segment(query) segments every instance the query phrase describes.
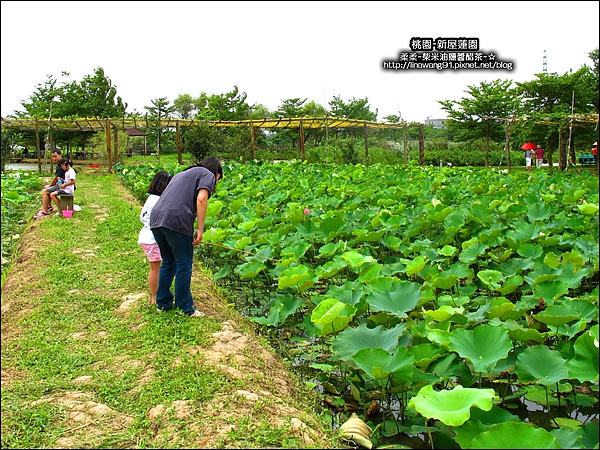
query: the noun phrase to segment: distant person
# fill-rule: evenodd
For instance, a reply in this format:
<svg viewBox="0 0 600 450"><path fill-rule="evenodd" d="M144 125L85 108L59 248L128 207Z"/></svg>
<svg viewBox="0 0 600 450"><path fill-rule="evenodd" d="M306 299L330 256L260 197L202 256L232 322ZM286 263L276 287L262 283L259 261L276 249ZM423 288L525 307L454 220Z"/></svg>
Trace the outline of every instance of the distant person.
<svg viewBox="0 0 600 450"><path fill-rule="evenodd" d="M594 164L597 164L598 158L598 156L597 141L592 145L591 154L593 155L594 159Z"/></svg>
<svg viewBox="0 0 600 450"><path fill-rule="evenodd" d="M147 277L150 294L149 302L156 305L156 298L158 287L160 269L162 260L160 250L152 232L150 228L150 218L152 210L170 181L171 176L166 170L160 170L154 176L150 183L148 190L149 195L144 204L140 213L140 220L143 226L138 235L138 243L144 251L150 264L150 269Z"/></svg>
<svg viewBox="0 0 600 450"><path fill-rule="evenodd" d="M56 215L60 214L60 201L58 197L60 195L66 194L67 195L73 195L74 193L76 181L76 173L72 166L72 162L66 158L62 158L59 163L60 167L65 171L64 180L62 183L57 183L59 189L52 192L50 195L51 200L55 203L57 211Z"/></svg>
<svg viewBox="0 0 600 450"><path fill-rule="evenodd" d="M51 154L51 158L52 162L57 164L54 177L52 181L42 189L41 195L42 197L42 209L36 214L35 218L47 217L53 209L50 194L59 190L58 180L64 180L65 170L61 167L60 162L62 158L60 150L54 149Z"/></svg>
<svg viewBox="0 0 600 450"><path fill-rule="evenodd" d="M216 184L223 176L222 165L216 156L204 158L198 165L188 167L174 176L153 208L150 220L150 227L157 243L163 260L161 265L156 299L157 311L163 311L175 308L192 317L200 317L205 314L195 308L191 290L191 282L194 247L202 241L206 212L209 199L215 191ZM175 294L170 290L175 279ZM194 231L194 224L197 220L197 227Z"/></svg>
<svg viewBox="0 0 600 450"><path fill-rule="evenodd" d="M545 152L543 148L538 143L537 147L534 152L535 152L536 162L536 168L541 168L543 165L544 154Z"/></svg>
<svg viewBox="0 0 600 450"><path fill-rule="evenodd" d="M527 171L531 171L532 169L532 164L533 150L529 149L525 150L525 155L526 169Z"/></svg>

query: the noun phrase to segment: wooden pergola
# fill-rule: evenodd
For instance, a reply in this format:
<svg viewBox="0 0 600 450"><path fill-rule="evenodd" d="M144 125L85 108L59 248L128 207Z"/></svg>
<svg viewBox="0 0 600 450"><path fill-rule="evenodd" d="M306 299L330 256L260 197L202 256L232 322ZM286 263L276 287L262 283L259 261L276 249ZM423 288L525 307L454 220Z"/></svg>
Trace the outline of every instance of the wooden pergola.
<svg viewBox="0 0 600 450"><path fill-rule="evenodd" d="M249 127L251 131L251 145L252 157L255 157L256 144L254 140L254 128L277 129L297 129L299 134L300 150L305 159L304 136L304 129L319 129L360 128L364 129L365 153L368 161L367 129L406 129L410 127L419 127L419 136L420 154L424 155L423 124L403 122L394 123L386 122L376 122L363 120L331 117L311 117L266 119L253 119L234 121L212 121L172 118L158 119L134 117L112 118L52 118L48 119L26 118L7 118L1 117L2 128L21 131L36 132L36 144L39 156L40 144L39 133L47 130L51 136L52 131L87 132L106 132L106 137L109 171L112 172L112 158L116 160L118 153L118 131L132 129L138 130L149 129L171 129L175 127L178 156L178 161L182 163L181 135L180 131L182 126L198 126L202 124L213 127ZM41 168L40 156L38 160Z"/></svg>

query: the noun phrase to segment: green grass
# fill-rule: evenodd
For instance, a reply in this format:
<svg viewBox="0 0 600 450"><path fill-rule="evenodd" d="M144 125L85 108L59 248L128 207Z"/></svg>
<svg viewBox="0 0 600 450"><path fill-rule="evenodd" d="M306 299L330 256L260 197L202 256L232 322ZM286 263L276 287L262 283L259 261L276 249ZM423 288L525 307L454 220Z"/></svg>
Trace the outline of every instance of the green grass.
<svg viewBox="0 0 600 450"><path fill-rule="evenodd" d="M218 447L241 448L284 445L287 441L306 446L292 428L282 425L274 426L272 421L286 416L270 409L254 408L251 424L246 423L246 404L242 407L234 392L262 388L281 399L276 402L305 411L311 428L319 431L318 448L336 447L328 439L324 420L315 415L315 401L297 380L290 374L290 391L285 393L270 377L270 367L261 367L265 360L246 348L247 358L240 363L243 353L214 363L207 358L216 342L213 333L221 331L225 320L233 321L242 333L253 335L252 325L230 310L221 293L215 290L203 268L197 265L192 286L197 308L207 309L207 317L193 319L176 312L159 314L147 301L147 260L137 241L140 205L126 190L115 175L98 174L82 169L79 174L75 203L83 207L70 219L53 216L30 221L2 290L2 448L197 448ZM223 367L228 365L247 376L239 380ZM231 431L217 434L225 422L231 422ZM150 412L162 409L165 413L156 418ZM184 414L177 408L189 408L190 414Z"/></svg>

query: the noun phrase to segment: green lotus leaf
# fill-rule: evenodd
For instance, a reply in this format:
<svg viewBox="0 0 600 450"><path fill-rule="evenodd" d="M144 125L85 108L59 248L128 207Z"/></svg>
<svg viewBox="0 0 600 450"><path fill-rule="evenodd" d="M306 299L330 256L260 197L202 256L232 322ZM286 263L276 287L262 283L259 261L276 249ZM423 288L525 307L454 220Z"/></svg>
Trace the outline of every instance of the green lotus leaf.
<svg viewBox="0 0 600 450"><path fill-rule="evenodd" d="M374 328L368 328L366 324L362 324L355 328L348 328L339 333L332 344L332 350L340 359L344 361L348 360L361 349L366 348L381 348L391 353L398 347L400 338L407 329L406 324L397 324L394 328L388 329L382 326L378 326Z"/></svg>
<svg viewBox="0 0 600 450"><path fill-rule="evenodd" d="M505 329L488 325L479 325L474 330L456 329L450 333L450 342L449 349L457 352L461 357L469 359L472 362L475 372L488 373L493 369L498 360L505 358L512 348L512 344Z"/></svg>
<svg viewBox="0 0 600 450"><path fill-rule="evenodd" d="M580 319L577 309L569 303L565 303L558 305L554 305L548 306L545 310L533 315L533 318L540 322L553 327L558 327L565 324L576 321Z"/></svg>
<svg viewBox="0 0 600 450"><path fill-rule="evenodd" d="M449 271L446 271L432 277L429 281L431 285L436 288L447 290L451 289L456 283L456 281L460 278L454 274Z"/></svg>
<svg viewBox="0 0 600 450"><path fill-rule="evenodd" d="M505 279L505 278L501 272L496 270L491 270L487 269L477 272L477 276L484 284L493 288L499 288L501 284Z"/></svg>
<svg viewBox="0 0 600 450"><path fill-rule="evenodd" d="M528 206L528 212L527 214L530 222L541 221L545 221L552 213L552 209L547 204L540 202L533 204Z"/></svg>
<svg viewBox="0 0 600 450"><path fill-rule="evenodd" d="M495 289L499 292L504 295L506 295L514 292L518 289L523 285L523 278L519 275L513 275L515 276L508 277L499 289Z"/></svg>
<svg viewBox="0 0 600 450"><path fill-rule="evenodd" d="M530 243L526 243L518 246L517 252L521 257L526 258L536 259L543 254L543 249L541 245L534 245Z"/></svg>
<svg viewBox="0 0 600 450"><path fill-rule="evenodd" d="M566 362L558 351L549 348L543 345L528 347L518 355L515 371L521 382L534 382L543 385L550 385L569 378L569 374L566 366Z"/></svg>
<svg viewBox="0 0 600 450"><path fill-rule="evenodd" d="M492 302L490 311L485 314L489 319L495 318L499 318L503 320L513 319L517 319L523 316L523 311L516 310L516 305L507 299L503 297L493 300Z"/></svg>
<svg viewBox="0 0 600 450"><path fill-rule="evenodd" d="M439 420L448 426L462 426L470 417L470 408L474 406L483 410L489 411L492 407L496 392L492 389L486 389L464 388L461 384L450 390L435 391L432 385L427 385L420 389L417 395L409 400L408 407L414 407L417 412L426 418Z"/></svg>
<svg viewBox="0 0 600 450"><path fill-rule="evenodd" d="M291 256L297 260L301 258L311 246L311 244L307 242L298 239L290 245L285 247L280 250L280 255L283 257Z"/></svg>
<svg viewBox="0 0 600 450"><path fill-rule="evenodd" d="M387 230L384 229L377 231L357 230L352 232L352 236L356 236L356 241L361 242L376 242L380 241L382 237L386 232Z"/></svg>
<svg viewBox="0 0 600 450"><path fill-rule="evenodd" d="M330 278L336 275L340 271L346 267L347 267L347 262L343 260L337 255L334 259L320 266L315 269L315 273L319 279L323 279Z"/></svg>
<svg viewBox="0 0 600 450"><path fill-rule="evenodd" d="M438 322L444 322L449 320L452 316L457 315L461 315L465 312L463 307L453 307L446 305L441 305L438 309L434 310L429 310L425 311L424 316L429 317Z"/></svg>
<svg viewBox="0 0 600 450"><path fill-rule="evenodd" d="M478 257L482 256L484 254L488 247L484 245L479 242L474 244L467 247L460 253L459 258L460 261L466 264L471 264L476 261Z"/></svg>
<svg viewBox="0 0 600 450"><path fill-rule="evenodd" d="M401 239L395 236L391 235L388 234L382 238L381 243L386 246L395 251L399 251L401 246L403 242Z"/></svg>
<svg viewBox="0 0 600 450"><path fill-rule="evenodd" d="M572 289L578 289L581 285L582 280L588 277L593 275L594 269L591 267L582 267L575 271L574 265L570 262L563 262L562 269L560 274L556 279L565 283Z"/></svg>
<svg viewBox="0 0 600 450"><path fill-rule="evenodd" d="M554 436L550 433L542 428L535 428L531 423L509 421L491 426L488 431L483 432L474 438L468 447L463 448L482 449L558 449L562 448Z"/></svg>
<svg viewBox="0 0 600 450"><path fill-rule="evenodd" d="M355 267L359 267L366 263L370 263L376 261L370 256L366 256L356 251L348 251L341 255L342 258L348 262L351 266Z"/></svg>
<svg viewBox="0 0 600 450"><path fill-rule="evenodd" d="M578 271L584 266L586 262L586 258L583 257L579 252L575 251L565 252L562 258L564 263L572 263L574 269ZM596 256L599 249L596 242L595 250Z"/></svg>
<svg viewBox="0 0 600 450"><path fill-rule="evenodd" d="M233 248L240 250L242 250L246 247L252 243L252 239L249 237L245 236L237 240L234 245Z"/></svg>
<svg viewBox="0 0 600 450"><path fill-rule="evenodd" d="M551 281L545 281L536 285L533 290L534 295L539 298L543 299L546 303L550 305L554 303L554 301L563 296L568 294L569 290L569 285L562 281L556 280Z"/></svg>
<svg viewBox="0 0 600 450"><path fill-rule="evenodd" d="M340 302L335 299L325 299L316 306L311 315L311 321L320 331L323 336L334 333L337 333L345 329L357 310L354 306Z"/></svg>
<svg viewBox="0 0 600 450"><path fill-rule="evenodd" d="M234 270L242 280L246 280L255 278L258 274L266 269L265 263L258 261L251 261L237 266Z"/></svg>
<svg viewBox="0 0 600 450"><path fill-rule="evenodd" d="M385 311L401 318L407 317L407 312L414 309L421 299L420 285L418 283L402 281L394 281L389 290L374 292L367 296L366 301L374 311Z"/></svg>
<svg viewBox="0 0 600 450"><path fill-rule="evenodd" d="M520 418L504 409L494 405L490 411L484 411L476 408L472 410L470 419L466 422L461 427L456 429L456 435L454 440L459 444L461 448L469 448L474 437L485 431L489 430L490 427L499 423L511 421L516 422L520 422Z"/></svg>
<svg viewBox="0 0 600 450"><path fill-rule="evenodd" d="M579 429L581 426L581 422L573 419L567 419L558 417L554 419L560 428L551 430L550 433L555 437L557 441L563 449L586 448L585 446L581 446L579 442L582 437Z"/></svg>
<svg viewBox="0 0 600 450"><path fill-rule="evenodd" d="M374 263L368 265L364 267L361 267L359 276L357 281L367 284L374 280L379 278L381 274L382 268L385 266L382 264Z"/></svg>
<svg viewBox="0 0 600 450"><path fill-rule="evenodd" d="M342 218L336 217L328 217L319 222L318 226L322 232L326 235L328 240L336 236L344 226L345 222Z"/></svg>
<svg viewBox="0 0 600 450"><path fill-rule="evenodd" d="M442 248L437 250L437 251L439 255L448 257L452 256L457 252L457 248L453 246L448 245L444 245Z"/></svg>
<svg viewBox="0 0 600 450"><path fill-rule="evenodd" d="M582 214L589 216L593 216L598 214L599 208L598 204L593 204L585 202L584 203L577 205L578 209L580 210Z"/></svg>
<svg viewBox="0 0 600 450"><path fill-rule="evenodd" d="M515 230L510 230L506 232L506 237L516 242L526 242L537 238L542 230L541 225L542 224L523 222L521 222L514 225L516 226Z"/></svg>
<svg viewBox="0 0 600 450"><path fill-rule="evenodd" d="M364 348L360 350L354 355L351 358L357 366L366 372L370 377L378 380L385 379L392 373L398 378L406 382L410 381L414 369L413 365L414 357L408 350L403 347L396 347L393 354L381 348Z"/></svg>
<svg viewBox="0 0 600 450"><path fill-rule="evenodd" d="M418 256L411 261L410 260L406 266L406 272L407 276L410 276L419 272L424 268L427 262L426 258L422 256Z"/></svg>
<svg viewBox="0 0 600 450"><path fill-rule="evenodd" d="M422 369L426 369L434 361L438 359L442 356L448 352L444 349L439 346L432 343L424 343L422 344L413 345L408 349L414 357L416 367Z"/></svg>
<svg viewBox="0 0 600 450"><path fill-rule="evenodd" d="M318 253L319 257L330 256L331 256L335 255L338 251L342 250L342 252L345 248L345 242L341 241L339 241L335 243L331 242L324 245L319 248L319 252Z"/></svg>
<svg viewBox="0 0 600 450"><path fill-rule="evenodd" d="M295 287L300 292L304 291L312 286L316 283L317 279L313 271L309 268L303 265L299 265L285 269L280 275L278 282L278 288L283 289L291 287Z"/></svg>
<svg viewBox="0 0 600 450"><path fill-rule="evenodd" d="M561 257L557 255L552 252L548 252L545 256L543 260L544 264L545 264L554 269L557 269L561 263Z"/></svg>
<svg viewBox="0 0 600 450"><path fill-rule="evenodd" d="M543 333L533 328L525 327L513 321L507 321L502 324L508 329L508 334L510 338L520 342L534 341L540 344L542 344L546 341L547 337L547 333Z"/></svg>
<svg viewBox="0 0 600 450"><path fill-rule="evenodd" d="M325 295L328 298L334 298L341 302L347 303L352 305L356 305L361 299L364 294L364 287L362 283L356 282L347 281L341 286L333 286L329 288Z"/></svg>
<svg viewBox="0 0 600 450"><path fill-rule="evenodd" d="M595 325L592 329L579 336L575 342L574 347L575 356L568 361L566 365L570 378L579 380L581 382L589 381L594 383L598 383L599 377L599 356L598 325ZM595 337L592 331L595 329Z"/></svg>
<svg viewBox="0 0 600 450"><path fill-rule="evenodd" d="M298 298L291 295L283 295L285 296L278 297L273 300L267 317L250 317L250 320L268 326L276 326L284 322L288 316L295 313L297 309L301 306L303 302L301 298Z"/></svg>

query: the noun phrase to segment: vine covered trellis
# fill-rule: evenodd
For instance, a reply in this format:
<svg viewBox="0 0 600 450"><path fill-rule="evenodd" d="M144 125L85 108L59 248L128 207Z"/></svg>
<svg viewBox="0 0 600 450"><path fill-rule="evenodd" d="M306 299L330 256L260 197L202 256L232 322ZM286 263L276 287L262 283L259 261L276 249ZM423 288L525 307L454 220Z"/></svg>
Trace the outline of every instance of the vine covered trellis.
<svg viewBox="0 0 600 450"><path fill-rule="evenodd" d="M424 162L424 151L423 124L411 122L377 122L355 119L332 117L271 118L230 121L212 121L193 119L167 118L159 119L144 117L102 118L1 118L2 129L32 132L36 134L38 162L41 168L39 132L46 132L51 136L53 131L78 132L105 132L106 136L109 171L112 171L112 159L117 159L118 139L118 131L130 128L141 129L176 129L178 160L182 163L181 137L180 133L181 127L206 125L212 127L228 128L235 127L249 127L251 131L250 136L254 136L253 128L272 129L298 129L300 150L305 159L304 138L304 129L333 129L352 128L364 130L365 156L369 160L367 134L367 129L405 129L419 127L419 146L420 164ZM564 171L567 166L567 140L564 136L566 129L576 126L598 126L599 114L577 114L563 115L512 117L508 118L496 117L482 117L482 119L492 119L505 123L507 162L509 170L511 165L509 146L512 124L532 122L536 124L558 127L561 138L559 148L559 168ZM251 139L252 158L255 158L256 142Z"/></svg>

